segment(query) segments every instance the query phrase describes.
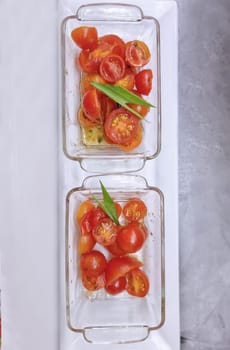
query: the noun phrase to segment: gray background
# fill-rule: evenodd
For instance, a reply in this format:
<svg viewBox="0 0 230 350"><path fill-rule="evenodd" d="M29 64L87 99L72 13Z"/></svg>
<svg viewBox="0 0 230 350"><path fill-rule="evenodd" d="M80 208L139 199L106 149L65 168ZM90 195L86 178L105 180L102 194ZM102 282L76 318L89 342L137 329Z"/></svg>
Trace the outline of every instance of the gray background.
<svg viewBox="0 0 230 350"><path fill-rule="evenodd" d="M179 18L179 131L180 205L180 262L181 296L181 341L183 350L230 350L230 0L178 0Z"/></svg>

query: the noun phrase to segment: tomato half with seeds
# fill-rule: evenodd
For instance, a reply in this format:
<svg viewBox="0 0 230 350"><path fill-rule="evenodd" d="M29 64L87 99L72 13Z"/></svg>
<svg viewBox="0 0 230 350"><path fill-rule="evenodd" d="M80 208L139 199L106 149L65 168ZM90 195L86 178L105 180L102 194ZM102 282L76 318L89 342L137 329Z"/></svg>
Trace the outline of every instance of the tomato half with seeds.
<svg viewBox="0 0 230 350"><path fill-rule="evenodd" d="M152 84L153 74L151 69L145 69L141 71L135 76L135 81L136 87L139 93L146 95L150 95L148 94L150 93L152 88Z"/></svg>
<svg viewBox="0 0 230 350"><path fill-rule="evenodd" d="M82 26L77 28L76 28L71 32L71 36L73 40L80 48L85 49L92 49L96 47L98 39L98 35L97 31L95 27Z"/></svg>
<svg viewBox="0 0 230 350"><path fill-rule="evenodd" d="M99 71L101 76L106 82L111 83L115 83L115 82L123 77L125 72L125 63L122 57L118 56L120 55L111 54L103 58L100 64Z"/></svg>
<svg viewBox="0 0 230 350"><path fill-rule="evenodd" d="M124 252L129 253L134 253L141 249L145 241L146 237L146 232L142 224L139 223L134 221L123 227L119 230L117 238L117 242L118 244Z"/></svg>
<svg viewBox="0 0 230 350"><path fill-rule="evenodd" d="M96 241L100 244L104 246L106 246L110 245L114 243L117 237L117 227L115 223L109 218L104 218L100 220L97 225L93 230L93 236Z"/></svg>
<svg viewBox="0 0 230 350"><path fill-rule="evenodd" d="M95 88L91 90L89 90L83 95L82 102L82 108L84 113L89 120L93 122L98 124L102 124L103 120L100 101L99 94Z"/></svg>
<svg viewBox="0 0 230 350"><path fill-rule="evenodd" d="M144 264L136 258L131 256L124 256L122 257L115 257L110 260L107 264L106 271L105 269L106 286L110 285L119 278L124 276L129 272L132 270L140 267Z"/></svg>
<svg viewBox="0 0 230 350"><path fill-rule="evenodd" d="M80 268L82 272L83 272L89 276L96 276L96 277L100 275L105 271L107 263L105 256L100 252L96 250L94 250L81 256L80 261Z"/></svg>
<svg viewBox="0 0 230 350"><path fill-rule="evenodd" d="M121 108L116 109L109 114L105 121L104 126L105 133L112 142L119 145L126 145L130 143L134 139L138 132L140 121L135 115L125 109L125 108L121 107Z"/></svg>
<svg viewBox="0 0 230 350"><path fill-rule="evenodd" d="M127 274L126 277L127 284L126 285L126 289L129 294L134 296L141 297L145 297L147 294L149 290L149 281L148 276L145 274L146 273L138 268L136 269L134 269Z"/></svg>
<svg viewBox="0 0 230 350"><path fill-rule="evenodd" d="M93 56L91 51L89 50L82 50L79 55L78 58L78 63L80 68L85 72L90 74L94 74L98 72L99 64L100 64L100 60L97 56Z"/></svg>
<svg viewBox="0 0 230 350"><path fill-rule="evenodd" d="M105 275L104 273L98 276L90 276L83 272L81 275L82 283L85 288L90 291L96 291L105 287Z"/></svg>
<svg viewBox="0 0 230 350"><path fill-rule="evenodd" d="M127 202L123 208L123 214L126 220L130 222L133 221L137 221L144 218L147 214L147 208L145 204L141 199L137 198L132 198Z"/></svg>
<svg viewBox="0 0 230 350"><path fill-rule="evenodd" d="M111 284L107 286L105 287L107 288L105 288L108 293L112 295L116 295L116 294L120 293L125 290L126 284L126 278L124 277L120 277Z"/></svg>
<svg viewBox="0 0 230 350"><path fill-rule="evenodd" d="M127 63L131 66L134 67L141 67L147 64L150 60L151 55L148 47L143 41L135 40L134 41L128 42L126 45L126 50L125 54Z"/></svg>
<svg viewBox="0 0 230 350"><path fill-rule="evenodd" d="M136 148L141 144L143 136L143 128L140 123L139 127L138 132L137 134L129 144L125 145L119 145L120 148L127 152L132 150Z"/></svg>

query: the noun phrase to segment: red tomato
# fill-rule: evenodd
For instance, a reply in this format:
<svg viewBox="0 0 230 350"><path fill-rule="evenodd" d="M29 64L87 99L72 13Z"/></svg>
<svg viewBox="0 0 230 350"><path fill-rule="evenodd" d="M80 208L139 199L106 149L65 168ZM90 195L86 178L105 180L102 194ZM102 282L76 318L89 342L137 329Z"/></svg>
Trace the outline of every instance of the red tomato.
<svg viewBox="0 0 230 350"><path fill-rule="evenodd" d="M143 266L143 263L136 258L134 257L128 256L124 256L122 257L115 257L110 260L107 264L106 271L105 269L106 286L110 285L116 280L121 277L125 276L126 274L132 270L137 268Z"/></svg>
<svg viewBox="0 0 230 350"><path fill-rule="evenodd" d="M92 229L91 218L91 211L89 211L85 213L80 220L79 224L80 226L80 230L82 235L86 235L90 233L91 233Z"/></svg>
<svg viewBox="0 0 230 350"><path fill-rule="evenodd" d="M136 87L139 93L146 95L150 95L149 94L152 88L152 84L153 74L151 69L147 69L140 71L135 77L135 81Z"/></svg>
<svg viewBox="0 0 230 350"><path fill-rule="evenodd" d="M126 203L123 209L123 214L126 220L131 222L132 221L137 221L144 218L147 214L147 208L144 202L138 198L132 198Z"/></svg>
<svg viewBox="0 0 230 350"><path fill-rule="evenodd" d="M135 82L135 74L130 69L126 69L125 73L123 77L123 78L120 79L114 84L120 86L129 90L132 90L134 88Z"/></svg>
<svg viewBox="0 0 230 350"><path fill-rule="evenodd" d="M114 202L116 210L117 216L119 218L122 212L122 208L120 204L118 202Z"/></svg>
<svg viewBox="0 0 230 350"><path fill-rule="evenodd" d="M103 58L100 64L99 71L101 76L106 82L111 83L115 83L115 82L123 77L125 72L125 63L122 57L112 54Z"/></svg>
<svg viewBox="0 0 230 350"><path fill-rule="evenodd" d="M118 244L124 252L129 253L134 253L141 249L144 243L146 236L145 230L143 230L143 226L139 223L134 221L123 227L119 230L117 238L117 242Z"/></svg>
<svg viewBox="0 0 230 350"><path fill-rule="evenodd" d="M145 65L149 62L150 58L150 52L148 47L144 42L137 40L133 40L135 41L128 42L126 45L126 50L125 54L127 63L131 66L136 67L141 67Z"/></svg>
<svg viewBox="0 0 230 350"><path fill-rule="evenodd" d="M120 247L118 244L117 239L114 243L106 247L107 249L112 255L117 256L122 256L126 254Z"/></svg>
<svg viewBox="0 0 230 350"><path fill-rule="evenodd" d="M101 207L98 206L94 208L93 209L91 212L90 221L92 229L92 230L97 226L99 221L103 218L106 218L107 216L107 215Z"/></svg>
<svg viewBox="0 0 230 350"><path fill-rule="evenodd" d="M141 144L143 135L143 129L140 123L138 130L138 132L134 139L127 145L119 145L119 147L125 151L130 151L136 148Z"/></svg>
<svg viewBox="0 0 230 350"><path fill-rule="evenodd" d="M102 113L104 120L116 107L116 102L111 99L107 96L103 94L101 96L101 107Z"/></svg>
<svg viewBox="0 0 230 350"><path fill-rule="evenodd" d="M100 220L97 225L93 230L93 236L96 241L100 244L104 246L106 246L110 245L115 242L117 235L117 227L113 221L109 218L104 218Z"/></svg>
<svg viewBox="0 0 230 350"><path fill-rule="evenodd" d="M124 41L118 36L114 34L107 34L109 35L105 35L99 38L99 44L102 43L106 43L113 47L119 45L125 45Z"/></svg>
<svg viewBox="0 0 230 350"><path fill-rule="evenodd" d="M80 255L83 254L88 253L92 250L96 243L96 242L91 233L83 235L82 234L80 235L78 247L78 251Z"/></svg>
<svg viewBox="0 0 230 350"><path fill-rule="evenodd" d="M71 32L71 36L73 40L80 48L85 49L92 49L97 46L98 36L97 31L95 27L92 27L82 26L77 28L76 28Z"/></svg>
<svg viewBox="0 0 230 350"><path fill-rule="evenodd" d="M96 123L101 124L102 124L103 119L101 110L101 106L100 102L99 95L96 89L95 88L91 90L89 90L83 95L82 102L82 108L84 113L89 120Z"/></svg>
<svg viewBox="0 0 230 350"><path fill-rule="evenodd" d="M93 203L89 200L85 200L87 201L82 202L78 208L77 211L76 216L78 224L79 222L80 224L80 221L84 215L92 209L94 208L94 207Z"/></svg>
<svg viewBox="0 0 230 350"><path fill-rule="evenodd" d="M92 74L94 74L98 72L99 65L100 63L100 59L96 56L92 55L92 52L89 50L82 50L79 55L78 59L78 63L81 69L82 70L87 73Z"/></svg>
<svg viewBox="0 0 230 350"><path fill-rule="evenodd" d="M83 94L87 91L93 89L95 88L91 85L91 82L101 83L105 83L105 82L99 74L95 73L91 74L84 74L80 84L81 92Z"/></svg>
<svg viewBox="0 0 230 350"><path fill-rule="evenodd" d="M94 250L81 256L80 261L80 268L83 273L87 274L87 276L94 276L96 277L100 275L105 271L106 265L107 264L105 256L100 252L96 250Z"/></svg>
<svg viewBox="0 0 230 350"><path fill-rule="evenodd" d="M128 103L129 106L136 111L143 117L145 117L148 113L150 109L148 106L139 105L135 104ZM142 97L140 93L139 93L135 90L134 90L131 92L137 95L137 96Z"/></svg>
<svg viewBox="0 0 230 350"><path fill-rule="evenodd" d="M137 135L140 122L140 120L134 115L132 113L121 107L121 108L116 109L110 113L110 115L106 118L104 126L105 133L111 141L117 144L122 145L126 145L130 143L135 137Z"/></svg>
<svg viewBox="0 0 230 350"><path fill-rule="evenodd" d="M147 276L143 271L138 268L136 269L134 269L127 274L126 277L127 282L126 287L127 292L131 295L139 297L145 297L149 290L149 280Z"/></svg>
<svg viewBox="0 0 230 350"><path fill-rule="evenodd" d="M81 277L83 286L88 290L91 291L96 291L105 287L105 275L104 273L98 276L89 276L85 273L82 273Z"/></svg>
<svg viewBox="0 0 230 350"><path fill-rule="evenodd" d="M105 287L106 291L110 294L115 295L125 290L126 284L126 278L124 277L120 277L111 284Z"/></svg>

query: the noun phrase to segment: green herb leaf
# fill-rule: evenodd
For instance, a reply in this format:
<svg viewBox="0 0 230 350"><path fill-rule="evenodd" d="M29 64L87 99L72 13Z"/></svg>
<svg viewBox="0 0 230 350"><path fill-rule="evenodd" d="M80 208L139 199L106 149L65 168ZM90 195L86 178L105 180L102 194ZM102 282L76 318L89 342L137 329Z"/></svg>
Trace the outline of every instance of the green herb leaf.
<svg viewBox="0 0 230 350"><path fill-rule="evenodd" d="M97 198L93 197L93 198L97 203L105 212L115 223L115 224L119 225L119 221L117 215L116 208L113 200L102 183L100 180L100 183L103 196L103 202L99 201Z"/></svg>
<svg viewBox="0 0 230 350"><path fill-rule="evenodd" d="M137 112L133 109L126 104L129 103L146 106L149 107L156 107L128 90L122 87L109 84L98 83L94 82L90 82L93 86L106 95L137 116L138 118L143 119L143 116L142 116Z"/></svg>

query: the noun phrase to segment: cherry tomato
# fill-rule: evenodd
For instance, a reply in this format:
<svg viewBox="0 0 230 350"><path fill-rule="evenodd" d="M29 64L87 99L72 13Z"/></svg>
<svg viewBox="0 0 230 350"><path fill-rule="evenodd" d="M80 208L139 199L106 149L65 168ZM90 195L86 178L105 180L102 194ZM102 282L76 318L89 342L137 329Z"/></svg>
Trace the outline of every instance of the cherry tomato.
<svg viewBox="0 0 230 350"><path fill-rule="evenodd" d="M145 117L148 113L150 109L148 106L146 106L135 104L128 103L129 106L136 111L143 117ZM142 97L140 93L139 94L136 90L132 90L133 93L140 97Z"/></svg>
<svg viewBox="0 0 230 350"><path fill-rule="evenodd" d="M90 221L92 229L93 230L98 224L100 220L107 217L107 215L101 207L97 206L98 207L93 208L90 215Z"/></svg>
<svg viewBox="0 0 230 350"><path fill-rule="evenodd" d="M91 74L84 74L80 84L81 92L83 95L86 91L94 89L93 85L91 85L91 82L101 83L105 83L105 82L99 74L95 73Z"/></svg>
<svg viewBox="0 0 230 350"><path fill-rule="evenodd" d="M106 286L110 285L116 280L121 277L125 276L126 274L132 270L137 268L143 266L143 263L136 258L134 257L128 256L124 256L122 257L115 257L110 260L107 264L106 271L105 269Z"/></svg>
<svg viewBox="0 0 230 350"><path fill-rule="evenodd" d="M144 218L147 214L147 208L144 202L138 198L132 198L126 203L123 209L123 213L126 220L131 222L132 221L137 221Z"/></svg>
<svg viewBox="0 0 230 350"><path fill-rule="evenodd" d="M94 247L96 243L96 242L91 233L87 233L89 234L81 234L79 240L78 247L78 251L80 255L82 254L89 253Z"/></svg>
<svg viewBox="0 0 230 350"><path fill-rule="evenodd" d="M130 223L119 230L117 238L117 242L121 249L127 253L134 253L141 249L145 241L146 234L144 230L143 229L141 224L137 222L132 222Z"/></svg>
<svg viewBox="0 0 230 350"><path fill-rule="evenodd" d="M113 221L109 218L104 218L100 220L97 225L93 230L93 236L95 240L99 243L104 246L107 246L115 242L117 235L117 227Z"/></svg>
<svg viewBox="0 0 230 350"><path fill-rule="evenodd" d="M94 122L93 122L86 117L82 109L83 108L80 108L77 115L78 119L80 125L87 128L91 128L97 126L98 124Z"/></svg>
<svg viewBox="0 0 230 350"><path fill-rule="evenodd" d="M106 291L110 294L115 295L125 290L126 284L126 278L124 277L120 277L111 284L105 287Z"/></svg>
<svg viewBox="0 0 230 350"><path fill-rule="evenodd" d="M126 277L127 282L126 287L127 292L131 295L139 297L145 297L149 290L149 280L147 276L144 271L143 271L138 268L136 269L134 269L127 274Z"/></svg>
<svg viewBox="0 0 230 350"><path fill-rule="evenodd" d="M104 120L116 107L116 102L111 99L107 96L103 94L101 96L101 107L102 113Z"/></svg>
<svg viewBox="0 0 230 350"><path fill-rule="evenodd" d="M99 71L101 76L106 82L111 83L115 83L115 82L123 77L125 72L125 63L122 57L112 54L103 58L100 64Z"/></svg>
<svg viewBox="0 0 230 350"><path fill-rule="evenodd" d="M145 69L141 71L135 76L135 81L136 87L139 93L146 95L150 95L149 94L152 88L152 84L153 74L151 69Z"/></svg>
<svg viewBox="0 0 230 350"><path fill-rule="evenodd" d="M120 247L118 244L117 239L114 243L106 247L107 249L112 255L117 256L122 256L126 254Z"/></svg>
<svg viewBox="0 0 230 350"><path fill-rule="evenodd" d="M94 208L94 207L93 203L89 200L85 200L87 201L82 202L78 208L76 215L77 221L79 223L83 216L93 208Z"/></svg>
<svg viewBox="0 0 230 350"><path fill-rule="evenodd" d="M91 210L87 212L81 217L79 224L80 228L80 231L82 235L86 235L90 233L91 233L92 229L91 216Z"/></svg>
<svg viewBox="0 0 230 350"><path fill-rule="evenodd" d="M103 272L101 275L97 276L89 276L85 273L83 272L81 276L83 286L88 290L91 291L96 291L105 287L105 275Z"/></svg>
<svg viewBox="0 0 230 350"><path fill-rule="evenodd" d="M122 212L122 208L120 204L118 202L114 202L116 210L117 216L119 218Z"/></svg>
<svg viewBox="0 0 230 350"><path fill-rule="evenodd" d="M130 69L126 69L125 73L123 77L117 81L116 81L115 85L116 85L120 86L129 90L132 90L134 88L135 82L135 74Z"/></svg>
<svg viewBox="0 0 230 350"><path fill-rule="evenodd" d="M89 276L89 277L94 276L96 277L100 275L105 271L106 265L107 264L105 256L100 252L96 250L94 250L81 256L80 261L80 268L82 272L83 272Z"/></svg>
<svg viewBox="0 0 230 350"><path fill-rule="evenodd" d="M106 118L104 126L105 132L105 133L108 137L113 142L120 145L126 145L130 143L135 137L137 135L140 122L140 120L134 115L132 113L121 107L121 108L116 109L110 113L110 115Z"/></svg>
<svg viewBox="0 0 230 350"><path fill-rule="evenodd" d="M148 47L144 42L137 40L133 40L135 41L128 42L126 45L126 50L125 54L127 63L131 66L136 67L141 67L145 65L149 62L150 58L150 52Z"/></svg>
<svg viewBox="0 0 230 350"><path fill-rule="evenodd" d="M143 128L140 123L140 125L139 126L137 135L133 139L128 145L119 145L119 147L125 151L130 151L136 148L141 144L143 135Z"/></svg>
<svg viewBox="0 0 230 350"><path fill-rule="evenodd" d="M71 32L71 36L73 40L80 48L85 49L92 49L97 46L98 36L97 31L95 27L92 27L82 26L77 28L76 28Z"/></svg>
<svg viewBox="0 0 230 350"><path fill-rule="evenodd" d="M79 55L78 60L79 67L85 72L90 74L94 74L98 72L99 65L100 63L100 59L96 56L92 55L92 52L89 50L82 50Z"/></svg>
<svg viewBox="0 0 230 350"><path fill-rule="evenodd" d="M103 119L102 117L101 106L100 102L99 95L96 89L95 88L91 90L89 90L83 95L82 102L82 108L84 113L89 120L96 123L101 124L102 124Z"/></svg>
<svg viewBox="0 0 230 350"><path fill-rule="evenodd" d="M109 35L105 35L99 38L99 44L102 43L106 43L113 47L119 45L125 45L124 41L118 36L114 34L107 34Z"/></svg>

